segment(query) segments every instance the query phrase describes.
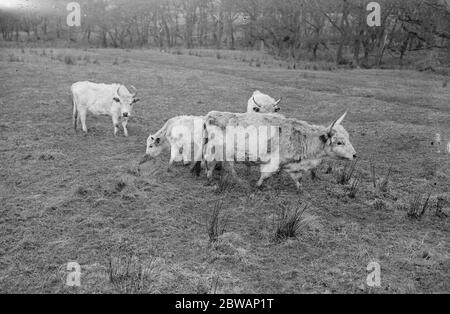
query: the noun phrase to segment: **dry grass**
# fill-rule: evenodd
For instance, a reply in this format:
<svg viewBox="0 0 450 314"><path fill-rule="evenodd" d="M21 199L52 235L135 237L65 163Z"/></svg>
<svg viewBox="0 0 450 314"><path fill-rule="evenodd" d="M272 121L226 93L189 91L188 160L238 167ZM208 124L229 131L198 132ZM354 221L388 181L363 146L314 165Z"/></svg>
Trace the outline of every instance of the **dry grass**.
<svg viewBox="0 0 450 314"><path fill-rule="evenodd" d="M303 225L303 215L309 206L300 204L292 207L282 203L279 203L279 211L278 218L276 222L276 227L274 235L274 241L280 241L285 240L291 238L297 238L298 234L300 230Z"/></svg>
<svg viewBox="0 0 450 314"><path fill-rule="evenodd" d="M381 179L377 179L376 168L374 163L372 159L370 162L370 167L371 179L374 190L376 195L387 193L389 189L389 181L392 170L392 165L390 165L385 176Z"/></svg>
<svg viewBox="0 0 450 314"><path fill-rule="evenodd" d="M353 199L355 198L358 192L358 190L361 180L359 176L357 176L352 180L350 181L350 185L348 189L348 196Z"/></svg>
<svg viewBox="0 0 450 314"><path fill-rule="evenodd" d="M64 63L68 65L76 65L77 63L76 58L73 56L69 55L65 55L64 58Z"/></svg>
<svg viewBox="0 0 450 314"><path fill-rule="evenodd" d="M46 47L46 54L42 56L42 48L26 48L23 54L20 48L0 50L0 65L3 79L0 85L0 202L0 288L1 292L64 293L103 293L123 291L193 293L355 293L367 276L365 268L372 259L380 260L382 270L382 288L365 291L396 293L450 292L446 264L450 251L446 244L450 235L450 219L435 214L435 204L430 200L422 219L405 219L407 209L394 205L385 210L375 210L369 205L377 198L389 204L398 204L426 191L442 196L450 190L450 161L446 153L437 154L429 145L438 131L446 141L450 133L448 104L450 90L442 87L442 77L432 73L383 70L326 71L316 70L287 70L287 64L267 58L257 52L220 51L221 59L216 59L216 49L201 57L145 50L95 49L81 50ZM165 171L168 154L133 171L145 150L145 139L171 117L184 114L202 115L212 110L245 112L247 98L256 89L284 99L283 115L327 126L344 111L349 110L344 125L359 156L372 156L377 172L392 164L387 194L375 196L368 163L363 158L346 186L337 184L334 174L318 168L319 181L304 177L300 193L283 172L270 178L262 190L253 187L258 175L256 166L247 174L245 165L236 165L239 176L250 183L246 190L234 185L217 192L206 184L205 174L193 178L187 167L176 166L170 174ZM89 135L74 134L71 124L71 105L68 99L70 84L80 80L119 82L137 87L141 98L129 123L130 137L113 137L110 118L88 116ZM314 222L306 223L309 213L304 212L297 240L273 241L276 227L274 213L281 201L291 204L310 204L310 213L316 217ZM81 288L66 287L58 270L70 261L77 261L82 267ZM223 200L218 222L212 224L212 238L220 238L211 245L206 223L218 198ZM86 67L84 57L73 66L64 64L65 55L89 57L101 64ZM110 254L101 249L126 237L133 250L123 247ZM359 180L356 198L342 197L357 176ZM423 159L433 160L434 176L424 176ZM150 264L158 267L140 285L144 267ZM127 277L125 267L114 267L116 261L127 261L130 251L132 257ZM8 62L9 53L24 58L24 63ZM115 278L112 283L108 274L110 256ZM448 201L441 203L439 213L448 213ZM333 169L344 167L344 161L333 161ZM259 58L262 67L247 66L252 58L255 64ZM430 252L428 260L421 257L424 251ZM221 279L215 289L215 274ZM121 62L111 67L115 59ZM226 233L221 235L226 221Z"/></svg>
<svg viewBox="0 0 450 314"><path fill-rule="evenodd" d="M221 235L225 232L226 222L223 218L223 216L221 215L224 203L222 198L214 203L212 210L207 222L207 231L210 243L213 243L217 241L220 235Z"/></svg>
<svg viewBox="0 0 450 314"><path fill-rule="evenodd" d="M422 218L429 206L429 202L431 195L429 192L428 196L424 196L420 194L412 198L409 203L409 207L407 213L408 218L418 219Z"/></svg>
<svg viewBox="0 0 450 314"><path fill-rule="evenodd" d="M349 183L354 177L355 176L357 167L358 159L354 160L356 161L350 162L346 162L345 166L337 172L336 176L336 180L338 184L345 185L349 184Z"/></svg>

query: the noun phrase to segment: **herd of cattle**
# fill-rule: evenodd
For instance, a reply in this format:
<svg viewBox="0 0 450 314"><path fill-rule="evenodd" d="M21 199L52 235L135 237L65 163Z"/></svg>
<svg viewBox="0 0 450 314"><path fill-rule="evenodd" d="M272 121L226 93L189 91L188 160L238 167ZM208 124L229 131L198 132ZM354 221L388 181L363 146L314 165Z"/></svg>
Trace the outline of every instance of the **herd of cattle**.
<svg viewBox="0 0 450 314"><path fill-rule="evenodd" d="M198 174L205 168L208 180L212 179L213 172L219 163L227 165L233 176L238 178L234 167L235 162L243 162L249 165L260 165L260 178L257 183L258 187L262 185L264 180L280 170L287 171L299 189L302 174L317 167L324 157L352 160L357 157L354 149L349 139L349 135L342 125L346 113L328 126L311 125L306 122L284 116L278 113L281 99L277 100L256 90L248 101L247 113L234 113L213 111L204 116L179 116L168 120L160 130L148 137L147 141L146 154L139 164L142 164L158 156L164 151L170 150L169 170L174 161L192 162L192 170ZM115 136L119 129L119 120L121 122L125 136L128 136L127 124L132 112L134 104L139 101L135 87L131 93L123 84L98 84L86 81L74 83L71 88L73 108L73 125L76 132L77 120L80 120L83 131L87 133L86 120L87 112L97 115L108 115L112 117Z"/></svg>

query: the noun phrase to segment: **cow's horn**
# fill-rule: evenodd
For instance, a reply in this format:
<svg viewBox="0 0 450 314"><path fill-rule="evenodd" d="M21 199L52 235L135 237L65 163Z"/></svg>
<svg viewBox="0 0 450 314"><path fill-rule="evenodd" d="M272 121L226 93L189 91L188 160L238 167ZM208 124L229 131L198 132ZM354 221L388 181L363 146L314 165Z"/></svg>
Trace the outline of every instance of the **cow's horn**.
<svg viewBox="0 0 450 314"><path fill-rule="evenodd" d="M129 86L131 87L132 90L133 88L133 93L132 91L133 96L136 96L137 94L137 90L133 85Z"/></svg>
<svg viewBox="0 0 450 314"><path fill-rule="evenodd" d="M252 99L256 106L261 107L261 105L257 103L254 97L252 97Z"/></svg>
<svg viewBox="0 0 450 314"><path fill-rule="evenodd" d="M275 103L275 105L278 105L282 100L282 98L278 99Z"/></svg>
<svg viewBox="0 0 450 314"><path fill-rule="evenodd" d="M120 96L120 86L119 86L116 93L117 93L118 96Z"/></svg>
<svg viewBox="0 0 450 314"><path fill-rule="evenodd" d="M335 125L337 125L341 124L347 113L347 110L342 116L334 121L331 125L329 129L330 133L331 131Z"/></svg>

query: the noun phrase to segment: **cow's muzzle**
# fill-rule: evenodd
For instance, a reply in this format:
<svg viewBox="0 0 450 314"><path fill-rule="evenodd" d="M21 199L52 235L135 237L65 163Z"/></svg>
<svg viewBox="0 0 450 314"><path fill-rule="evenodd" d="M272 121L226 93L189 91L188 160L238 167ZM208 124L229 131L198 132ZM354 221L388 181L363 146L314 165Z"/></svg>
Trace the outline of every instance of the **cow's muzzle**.
<svg viewBox="0 0 450 314"><path fill-rule="evenodd" d="M139 162L139 165L141 165L149 161L150 159L151 161L151 156L146 154L146 155L143 156Z"/></svg>
<svg viewBox="0 0 450 314"><path fill-rule="evenodd" d="M280 110L279 106L278 108L277 106L275 109L275 112L279 112Z"/></svg>
<svg viewBox="0 0 450 314"><path fill-rule="evenodd" d="M127 118L129 115L129 113L123 113L123 117Z"/></svg>

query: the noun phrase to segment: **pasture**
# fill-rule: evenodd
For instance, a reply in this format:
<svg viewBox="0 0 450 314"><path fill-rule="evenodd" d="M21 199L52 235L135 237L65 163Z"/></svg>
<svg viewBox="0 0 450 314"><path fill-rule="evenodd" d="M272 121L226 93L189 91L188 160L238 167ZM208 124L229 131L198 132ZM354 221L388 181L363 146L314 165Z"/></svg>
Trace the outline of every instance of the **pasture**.
<svg viewBox="0 0 450 314"><path fill-rule="evenodd" d="M254 66L236 59L164 53L150 50L90 49L5 49L0 50L0 292L64 293L131 292L167 293L407 293L450 292L450 154L445 147L450 140L450 87L443 83L446 78L430 73L394 70L340 70L328 71L294 70L272 66ZM360 158L349 181L339 183L340 172L350 169L346 162L326 160L317 171L317 178L304 176L300 193L286 174L275 175L260 189L255 188L258 172L239 165L238 174L250 184L243 187L216 176L217 185L207 186L204 173L199 177L192 176L188 167L179 165L167 173L168 154L139 168L137 164L145 151L146 138L161 127L167 119L177 115L203 115L212 110L245 112L248 97L257 89L277 98L282 96L281 114L326 126L348 109L344 125ZM135 85L141 98L128 125L130 137L114 136L110 118L87 115L88 136L72 130L72 106L69 99L70 84L82 80ZM287 239L274 236L284 210L291 211L303 207L296 236ZM81 287L70 287L65 284L66 264L72 260L81 265ZM366 283L368 264L374 261L381 265L381 287L369 287ZM211 241L207 231L214 213L218 213L218 240ZM441 147L436 146L435 133L441 134ZM373 168L377 181L373 184Z"/></svg>

